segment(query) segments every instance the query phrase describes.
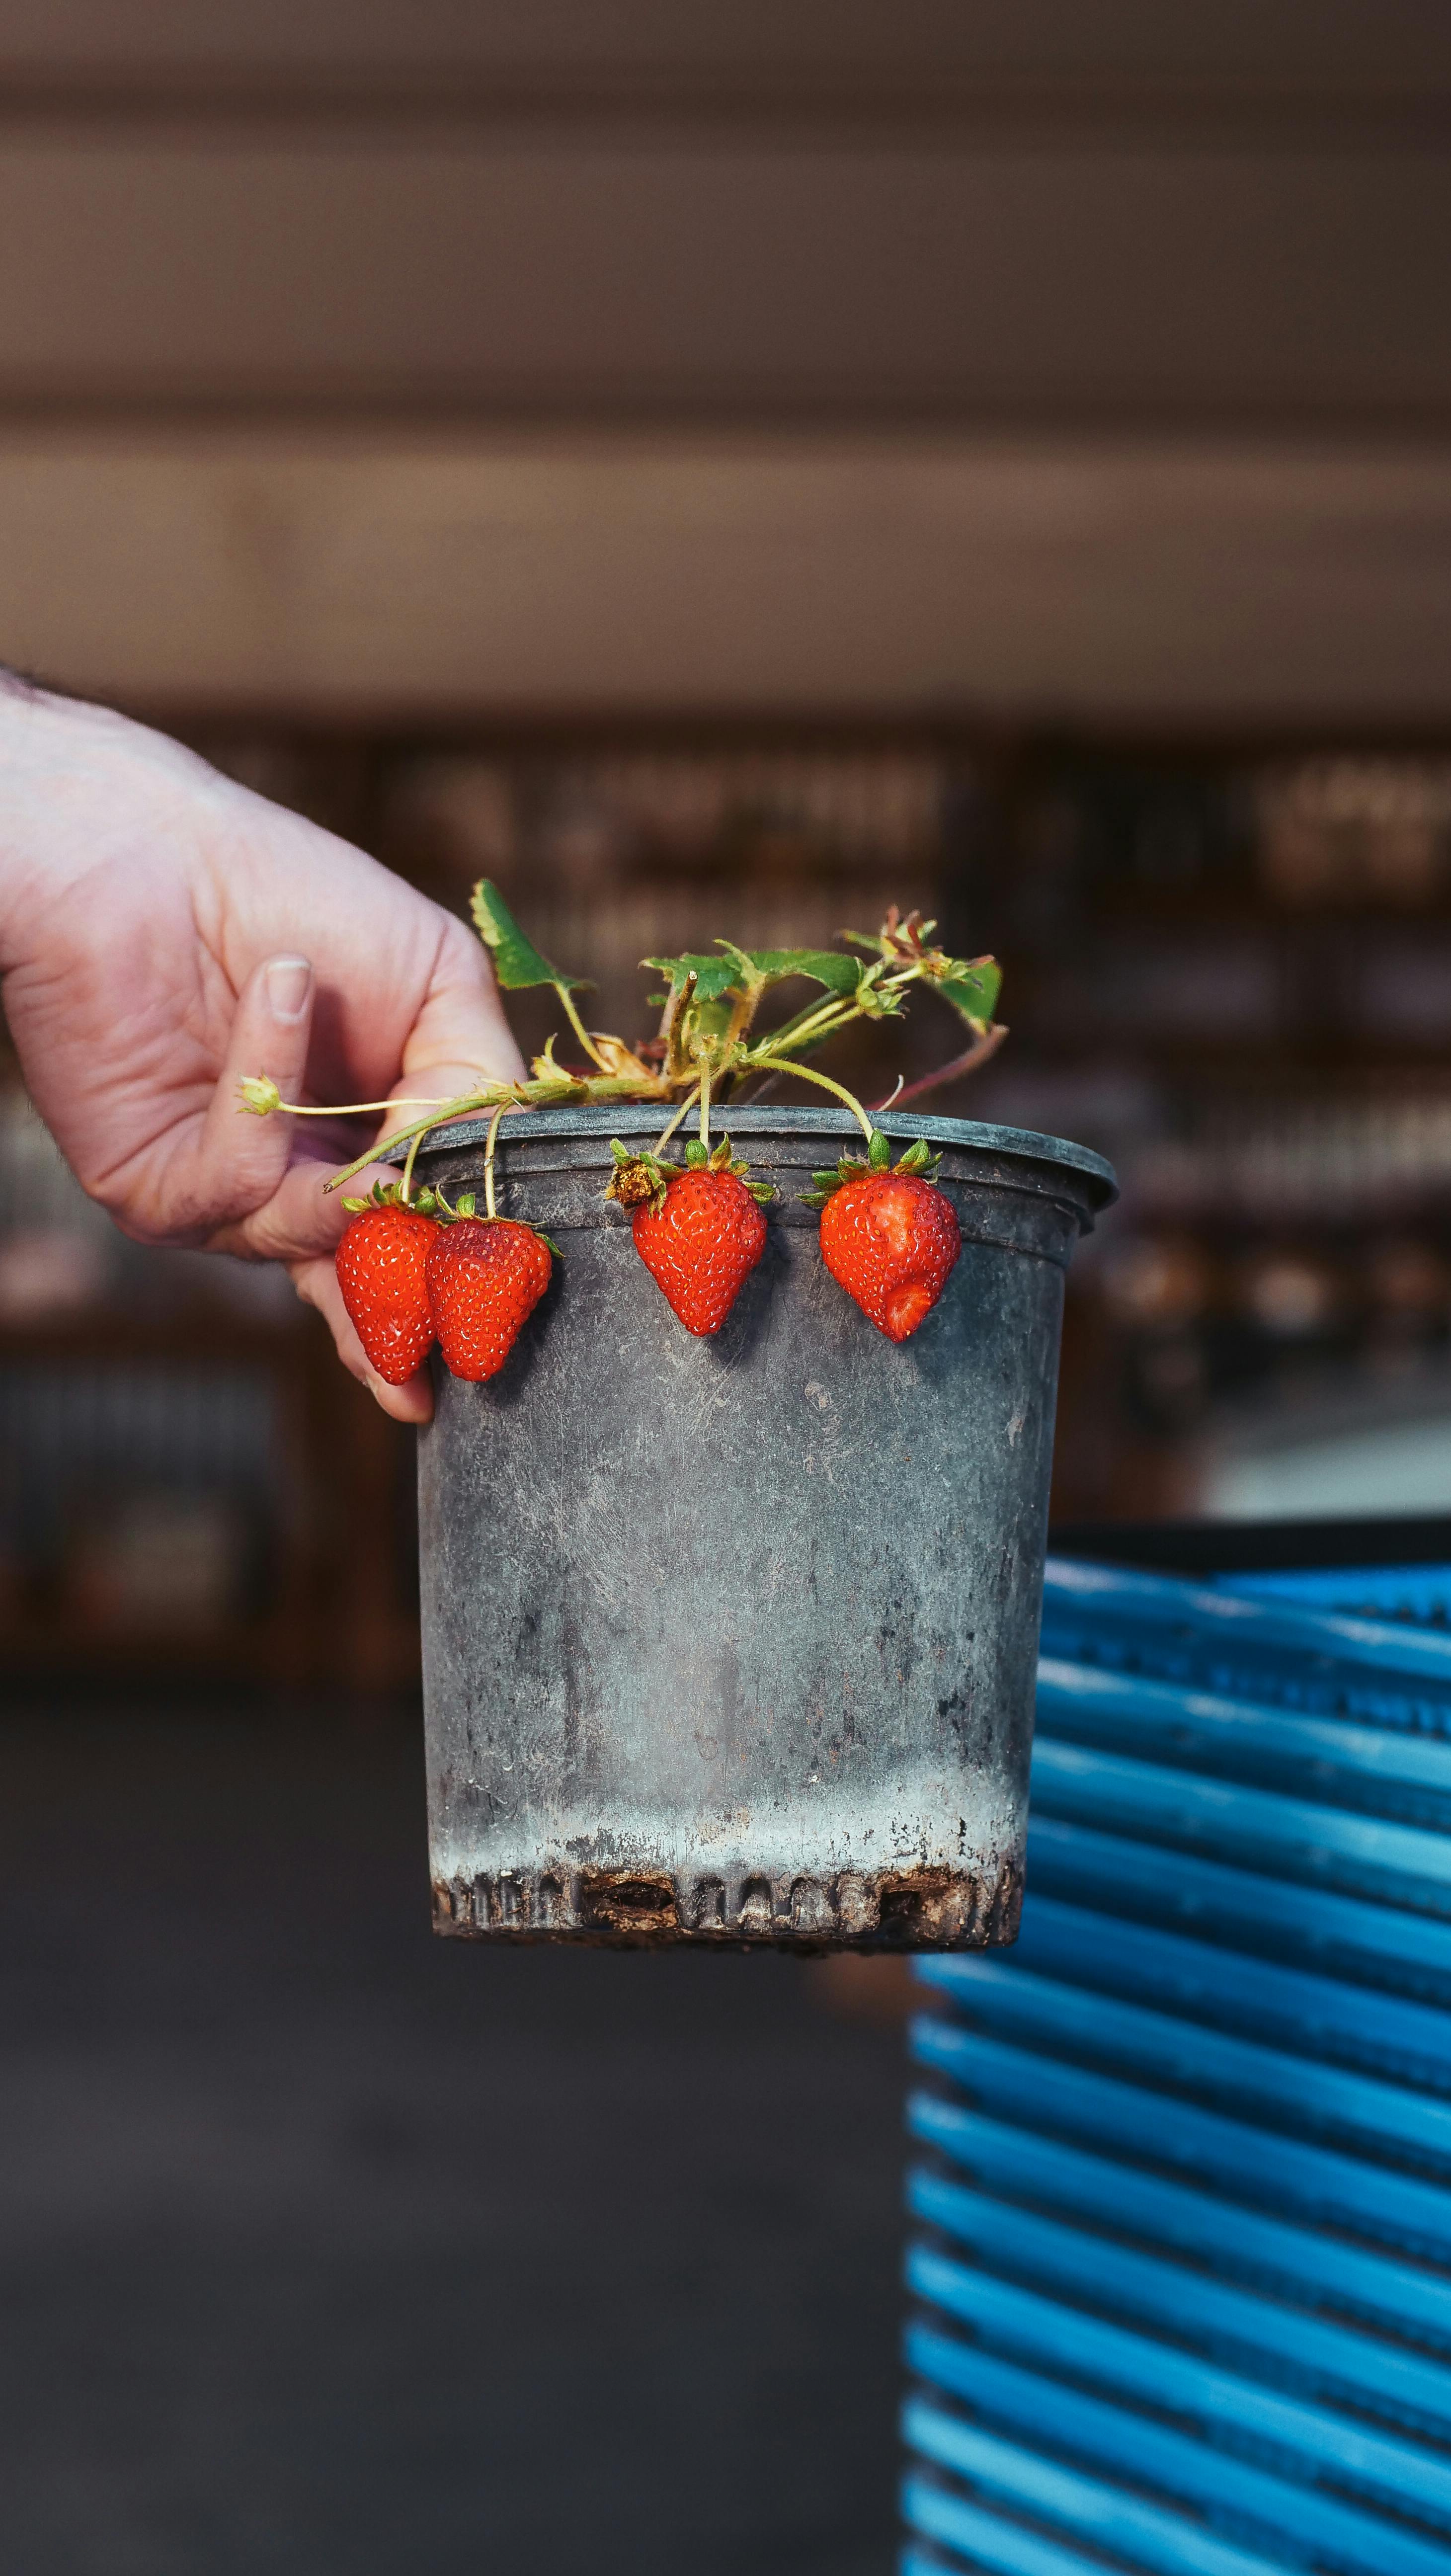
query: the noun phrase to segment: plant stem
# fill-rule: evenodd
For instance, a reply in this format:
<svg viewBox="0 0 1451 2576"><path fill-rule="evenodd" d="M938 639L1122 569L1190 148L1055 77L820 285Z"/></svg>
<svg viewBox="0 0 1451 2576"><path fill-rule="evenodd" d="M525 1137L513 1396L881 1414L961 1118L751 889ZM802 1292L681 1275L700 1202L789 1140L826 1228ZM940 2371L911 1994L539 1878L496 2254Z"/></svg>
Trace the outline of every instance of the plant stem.
<svg viewBox="0 0 1451 2576"><path fill-rule="evenodd" d="M859 1019L869 1016L860 1003L838 996L832 996L777 1031L769 1033L761 1042L763 1046L791 1051L806 1043L815 1045ZM877 993L895 993L909 984L923 980L920 967L913 965L871 987Z"/></svg>
<svg viewBox="0 0 1451 2576"><path fill-rule="evenodd" d="M875 1132L867 1112L853 1094L841 1084L817 1071L788 1061L779 1063L757 1057L755 1069L763 1069L769 1064L771 1070L786 1073L814 1084L832 1093L848 1107L857 1119L869 1144Z"/></svg>
<svg viewBox="0 0 1451 2576"><path fill-rule="evenodd" d="M807 1040L831 1034L861 1014L836 997L780 1030L772 1032L760 1042L765 1045L792 1048Z"/></svg>
<svg viewBox="0 0 1451 2576"><path fill-rule="evenodd" d="M495 1155L500 1124L508 1103L500 1102L496 1108L490 1123L486 1144L485 1169L485 1188L486 1218L492 1221L496 1218L495 1183Z"/></svg>
<svg viewBox="0 0 1451 2576"><path fill-rule="evenodd" d="M698 1086L690 1091L675 1110L652 1150L653 1154L657 1157L694 1104L698 1096Z"/></svg>
<svg viewBox="0 0 1451 2576"><path fill-rule="evenodd" d="M608 1070L605 1061L583 1024L568 987L562 983L555 987L576 1036L591 1061L603 1072Z"/></svg>
<svg viewBox="0 0 1451 2576"><path fill-rule="evenodd" d="M708 1153L710 1148L709 1114L710 1110L711 1086L710 1069L708 1065L702 1072L700 1088L700 1136L702 1144Z"/></svg>
<svg viewBox="0 0 1451 2576"><path fill-rule="evenodd" d="M440 1109L449 1105L445 1099L392 1098L377 1101L329 1106L307 1106L279 1101L275 1112L270 1113L335 1119L350 1116L382 1112L398 1107Z"/></svg>
<svg viewBox="0 0 1451 2576"><path fill-rule="evenodd" d="M432 1115L374 1145L322 1185L330 1194L378 1158L384 1146L393 1146L426 1133L429 1129L472 1111L492 1107L501 1090L506 1100L517 1096L517 1086L489 1084L480 1093L460 1095L454 1099L432 1104ZM329 1113L335 1116L348 1114L345 1109Z"/></svg>
<svg viewBox="0 0 1451 2576"><path fill-rule="evenodd" d="M405 1204L410 1203L412 1178L417 1155L424 1135L429 1131L421 1128L411 1140L402 1175L401 1194Z"/></svg>

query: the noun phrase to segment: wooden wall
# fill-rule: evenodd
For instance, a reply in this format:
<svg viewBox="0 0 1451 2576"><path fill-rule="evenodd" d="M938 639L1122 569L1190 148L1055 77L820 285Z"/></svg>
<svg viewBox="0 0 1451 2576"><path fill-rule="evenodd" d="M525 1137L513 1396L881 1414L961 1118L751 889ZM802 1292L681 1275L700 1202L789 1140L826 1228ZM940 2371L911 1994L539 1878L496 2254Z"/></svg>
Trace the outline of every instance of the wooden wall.
<svg viewBox="0 0 1451 2576"><path fill-rule="evenodd" d="M307 0L11 0L0 25L0 651L69 682L155 702L366 708L957 707L1081 715L1443 717L1451 703L1451 348L1444 289L1451 243L1451 18L1431 5L1066 6L791 0L686 12L678 6Z"/></svg>

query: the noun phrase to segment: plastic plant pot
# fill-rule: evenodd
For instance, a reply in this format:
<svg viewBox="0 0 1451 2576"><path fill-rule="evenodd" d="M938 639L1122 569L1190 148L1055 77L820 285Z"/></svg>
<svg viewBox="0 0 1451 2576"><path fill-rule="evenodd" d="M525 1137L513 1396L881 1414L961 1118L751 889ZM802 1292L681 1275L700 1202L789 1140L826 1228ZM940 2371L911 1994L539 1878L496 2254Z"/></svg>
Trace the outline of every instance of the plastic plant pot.
<svg viewBox="0 0 1451 2576"><path fill-rule="evenodd" d="M758 1107L729 1115L731 1139L775 1189L765 1253L717 1335L685 1332L637 1256L626 1211L604 1202L612 1136L645 1143L660 1130L656 1108L551 1110L505 1118L498 1153L499 1212L534 1224L561 1247L553 1283L497 1378L470 1384L437 1369L437 1416L419 1442L424 1675L435 1923L446 1934L500 1940L947 1950L1009 1941L1017 1929L1064 1274L1076 1241L1116 1192L1110 1165L1076 1144L950 1118L884 1113L875 1122L895 1141L930 1140L961 1224L964 1248L936 1309L900 1346L881 1335L826 1272L805 1190L859 1133L847 1112ZM424 1146L419 1175L454 1195L481 1182L484 1122L443 1130Z"/></svg>

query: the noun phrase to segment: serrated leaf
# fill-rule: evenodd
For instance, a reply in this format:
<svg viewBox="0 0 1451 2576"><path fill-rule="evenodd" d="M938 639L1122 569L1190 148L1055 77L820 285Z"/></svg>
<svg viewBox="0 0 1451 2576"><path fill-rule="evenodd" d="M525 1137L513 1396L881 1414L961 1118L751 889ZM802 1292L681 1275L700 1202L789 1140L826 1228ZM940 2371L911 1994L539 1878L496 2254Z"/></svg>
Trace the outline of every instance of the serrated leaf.
<svg viewBox="0 0 1451 2576"><path fill-rule="evenodd" d="M744 980L740 966L730 958L686 954L677 957L653 956L642 959L641 964L670 977L672 993L680 991L693 974L695 980L694 997L700 1001L711 1001L744 989Z"/></svg>
<svg viewBox="0 0 1451 2576"><path fill-rule="evenodd" d="M980 963L954 963L951 973L935 982L935 989L949 1002L977 1033L982 1034L991 1023L1002 984L1002 972L993 960L985 960Z"/></svg>
<svg viewBox="0 0 1451 2576"><path fill-rule="evenodd" d="M504 990L520 990L549 985L568 990L584 989L581 980L563 974L547 960L522 931L496 886L482 878L472 891L471 915L479 935L492 954L497 980Z"/></svg>
<svg viewBox="0 0 1451 2576"><path fill-rule="evenodd" d="M859 958L834 950L787 949L747 952L753 965L769 984L795 977L805 977L842 996L849 996L856 991L865 970Z"/></svg>

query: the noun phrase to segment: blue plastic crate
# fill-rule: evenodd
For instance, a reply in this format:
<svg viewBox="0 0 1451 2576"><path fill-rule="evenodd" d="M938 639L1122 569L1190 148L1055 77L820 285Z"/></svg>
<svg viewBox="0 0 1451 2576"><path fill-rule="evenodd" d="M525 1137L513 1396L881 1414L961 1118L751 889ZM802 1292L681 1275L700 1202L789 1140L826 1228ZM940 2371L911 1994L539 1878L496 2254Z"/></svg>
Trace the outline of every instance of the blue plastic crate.
<svg viewBox="0 0 1451 2576"><path fill-rule="evenodd" d="M1451 1629L1451 1568L1186 1583L1123 1569L1056 1563L1047 1584L1024 1934L1012 1953L924 1959L911 2128L923 2154L912 2172L906 2576L973 2566L1004 2576L1086 2576L1103 2568L1215 2576L1298 2569L1338 2576L1446 2576L1451 2566Z"/></svg>

